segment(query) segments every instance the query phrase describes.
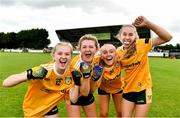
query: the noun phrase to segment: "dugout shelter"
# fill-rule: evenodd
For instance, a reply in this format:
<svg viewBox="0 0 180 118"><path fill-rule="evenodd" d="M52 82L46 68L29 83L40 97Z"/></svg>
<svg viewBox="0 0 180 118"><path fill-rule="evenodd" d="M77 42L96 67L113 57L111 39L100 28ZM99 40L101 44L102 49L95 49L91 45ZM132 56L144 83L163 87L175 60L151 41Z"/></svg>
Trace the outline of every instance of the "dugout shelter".
<svg viewBox="0 0 180 118"><path fill-rule="evenodd" d="M117 47L121 45L120 41L117 39L115 37L119 30L122 26L123 25L113 25L111 26L107 26L91 27L81 28L65 29L60 29L55 31L60 41L62 40L66 40L70 42L75 47L77 44L81 36L83 36L85 34L91 34L97 37L98 40L101 46L102 45L105 43L110 43L116 46ZM149 38L151 37L150 30L146 28L137 28L137 31L139 35L139 38Z"/></svg>

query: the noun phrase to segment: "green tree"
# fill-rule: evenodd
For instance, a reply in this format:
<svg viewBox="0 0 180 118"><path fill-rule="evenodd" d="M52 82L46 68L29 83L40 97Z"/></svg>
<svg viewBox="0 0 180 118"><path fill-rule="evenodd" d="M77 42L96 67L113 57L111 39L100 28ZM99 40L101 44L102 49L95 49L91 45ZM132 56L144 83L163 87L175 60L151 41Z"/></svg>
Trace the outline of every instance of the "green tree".
<svg viewBox="0 0 180 118"><path fill-rule="evenodd" d="M33 29L29 30L23 30L19 32L18 31L17 37L18 41L19 39L21 43L20 44L20 48L26 48L39 49L43 49L43 48L48 46L50 44L50 40L48 38L48 32L44 29Z"/></svg>
<svg viewBox="0 0 180 118"><path fill-rule="evenodd" d="M16 48L24 48L39 49L43 49L43 48L48 46L50 44L50 40L48 38L48 32L44 29L32 29L28 30L23 30L17 33L17 34L13 32L7 33L6 34L2 32L0 34L0 49L3 48L11 48L9 49Z"/></svg>
<svg viewBox="0 0 180 118"><path fill-rule="evenodd" d="M180 44L178 42L175 47L177 47L175 48L180 50Z"/></svg>
<svg viewBox="0 0 180 118"><path fill-rule="evenodd" d="M0 32L0 49L3 48L5 48L6 40L5 42L4 35L6 35L2 32Z"/></svg>

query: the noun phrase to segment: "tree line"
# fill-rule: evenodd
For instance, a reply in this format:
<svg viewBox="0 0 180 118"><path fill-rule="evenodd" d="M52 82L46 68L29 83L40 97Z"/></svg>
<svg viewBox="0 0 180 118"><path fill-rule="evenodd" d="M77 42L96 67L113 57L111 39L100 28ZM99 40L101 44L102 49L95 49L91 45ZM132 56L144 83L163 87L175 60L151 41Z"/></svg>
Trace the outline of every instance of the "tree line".
<svg viewBox="0 0 180 118"><path fill-rule="evenodd" d="M180 52L180 44L178 42L174 47L172 44L168 44L161 46L162 45L154 47L154 50L158 51L159 49L163 50L176 51Z"/></svg>
<svg viewBox="0 0 180 118"><path fill-rule="evenodd" d="M46 47L50 44L50 39L48 39L48 37L49 35L47 30L45 29L40 29L36 28L38 29L23 30L17 33L13 32L5 33L4 32L0 32L0 49L16 49L20 48L21 49L25 48L34 49L42 49ZM163 46L157 46L153 49L157 51L160 49L163 50L179 50L180 52L180 44L176 44L176 46L174 46L171 44L167 44Z"/></svg>
<svg viewBox="0 0 180 118"><path fill-rule="evenodd" d="M48 39L49 33L48 35L48 31L45 29L40 29L36 28L38 29L23 30L17 33L13 32L3 33L5 32L0 32L0 49L6 49L4 48L11 49L25 48L36 49L42 49L46 47L50 44L50 39Z"/></svg>

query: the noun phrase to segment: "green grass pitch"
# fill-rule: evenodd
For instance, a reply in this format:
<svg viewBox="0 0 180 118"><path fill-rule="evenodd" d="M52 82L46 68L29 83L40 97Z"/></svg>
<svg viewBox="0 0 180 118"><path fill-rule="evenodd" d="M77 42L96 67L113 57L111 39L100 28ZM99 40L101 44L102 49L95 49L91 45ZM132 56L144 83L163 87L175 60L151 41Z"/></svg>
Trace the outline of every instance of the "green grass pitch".
<svg viewBox="0 0 180 118"><path fill-rule="evenodd" d="M174 59L154 58L149 58L150 66L151 73L153 82L153 102L148 116L151 117L180 117L180 59ZM32 53L7 53L4 52L0 53L0 84L1 82L0 89L0 117L22 117L23 113L22 108L23 98L27 89L27 84L23 83L11 88L3 88L2 85L2 81L7 77L12 74L19 73L24 71L34 66L45 63L51 60L51 58L50 54ZM64 103L60 103L58 107L59 107L59 113L61 117L66 117L66 112ZM114 117L116 116L114 108L113 102L111 101L109 109L109 117ZM95 93L95 97L97 105L97 111L99 114L99 110L97 98L97 93Z"/></svg>

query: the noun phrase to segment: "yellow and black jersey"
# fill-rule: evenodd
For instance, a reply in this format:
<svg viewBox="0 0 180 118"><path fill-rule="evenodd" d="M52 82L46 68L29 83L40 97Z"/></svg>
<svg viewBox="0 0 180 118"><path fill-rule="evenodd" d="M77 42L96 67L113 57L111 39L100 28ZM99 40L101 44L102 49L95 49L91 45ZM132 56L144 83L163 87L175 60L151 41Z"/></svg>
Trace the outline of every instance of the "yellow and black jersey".
<svg viewBox="0 0 180 118"><path fill-rule="evenodd" d="M80 71L80 65L81 59L80 55L81 54L77 55L72 59L70 63L70 67L71 69L75 69Z"/></svg>
<svg viewBox="0 0 180 118"><path fill-rule="evenodd" d="M70 67L72 71L74 69L79 71L80 73L80 64L82 61L80 54L76 56L71 60ZM94 87L93 89L92 87L95 83L95 87L96 86L100 85L100 82L99 81L95 82L91 79L90 80L90 84L92 85L91 88L89 88L93 91L94 91ZM91 76L91 78L93 74L93 70L94 66L92 62L91 66L92 66L91 70L92 68ZM84 78L81 78L81 82L83 79Z"/></svg>
<svg viewBox="0 0 180 118"><path fill-rule="evenodd" d="M124 83L124 87L123 91L124 93L133 92L138 92L144 90L144 89L152 87L151 75L150 74L148 58L148 52L151 50L152 46L152 39L138 39L136 42L136 51L131 57L127 58L123 58L121 61L122 68L124 69L125 73ZM124 51L122 47L119 47L117 50L117 52L119 56L123 55Z"/></svg>
<svg viewBox="0 0 180 118"><path fill-rule="evenodd" d="M38 68L42 66L48 70L48 72L44 79L40 80L39 79L33 80L27 80L29 86L25 96L23 106L24 110L24 114L26 117L30 117L34 116L35 117L39 117L44 115L48 112L54 107L61 101L65 99L68 95L68 90L72 87L74 83L73 83L70 71L68 68L64 74L65 75L61 75L57 74L54 68L54 63L47 63L49 64L45 64L32 68L32 70L36 70Z"/></svg>
<svg viewBox="0 0 180 118"><path fill-rule="evenodd" d="M77 55L71 60L70 65L71 70L78 70L80 73L80 65L81 59L80 55ZM81 78L81 82L83 79L84 78Z"/></svg>
<svg viewBox="0 0 180 118"><path fill-rule="evenodd" d="M45 64L32 68L32 70L35 70L39 68L40 67L44 67L48 72L45 77L44 79L40 80L29 80L28 83L33 83L37 81L39 81L47 88L51 90L64 91L65 89L65 91L72 87L74 83L73 82L73 81L70 69L68 67L66 70L63 75L58 74L54 68L55 68L55 67L54 63L47 63L49 64Z"/></svg>
<svg viewBox="0 0 180 118"><path fill-rule="evenodd" d="M43 82L42 80L44 86L47 88L51 89L52 90L58 90L62 91L66 90L65 91L69 90L72 86L73 85L73 81L70 69L68 67L66 70L64 74L63 75L59 75L53 68L56 68L52 66L54 66L54 64L49 64L51 65L47 65L43 66L48 70L48 72L46 76L43 80Z"/></svg>
<svg viewBox="0 0 180 118"><path fill-rule="evenodd" d="M101 83L99 87L101 89L107 92L108 93L109 93L113 94L118 92L122 90L122 85L123 81L122 83L121 72L121 66L120 64L116 59L114 65L110 67L106 67L105 68L103 64L103 62L100 58L100 56L96 56L93 61L94 64L97 64L101 66L104 67L104 69L103 72L101 79Z"/></svg>

